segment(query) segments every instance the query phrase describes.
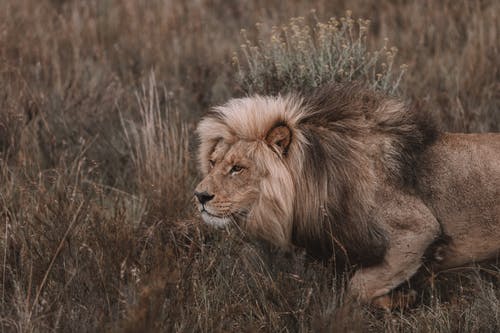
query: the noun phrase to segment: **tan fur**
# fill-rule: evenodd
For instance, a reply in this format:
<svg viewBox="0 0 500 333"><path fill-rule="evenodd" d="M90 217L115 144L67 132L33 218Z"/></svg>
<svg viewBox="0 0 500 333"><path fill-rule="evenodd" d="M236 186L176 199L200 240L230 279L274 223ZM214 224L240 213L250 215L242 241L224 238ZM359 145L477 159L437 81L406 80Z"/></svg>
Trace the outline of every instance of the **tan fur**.
<svg viewBox="0 0 500 333"><path fill-rule="evenodd" d="M202 216L207 223L219 226L234 224L281 247L302 246L315 256L326 257L333 255L359 267L350 282L349 294L366 303L386 294L413 275L421 266L425 255L434 260L436 267L449 267L494 257L500 249L500 135L439 135L427 114L401 102L373 92L358 84L327 86L308 95L260 96L230 100L227 104L216 108L201 121L197 130L200 138L199 163L204 177L195 192L209 195L210 200L198 203ZM439 256L431 251L439 247Z"/></svg>
<svg viewBox="0 0 500 333"><path fill-rule="evenodd" d="M300 118L299 100L288 98L255 97L251 98L232 100L227 104L214 110L216 116L207 118L198 124L198 132L200 137L199 162L203 174L207 176L197 187L212 192L217 191L218 195L208 209L218 204L233 206L236 213L228 216L231 221L242 215L246 216L238 222L244 223L246 229L283 247L288 246L291 241L294 193L295 189L292 177L288 170L300 170L302 155L300 148L301 133L291 133L296 143L287 148L287 153L292 157L286 160L280 157L281 151L278 147L269 144L266 140L275 124L284 121L292 127ZM236 181L232 181L228 171L236 162L248 168L238 176ZM209 160L216 161L214 168L210 171ZM214 215L224 215L214 209ZM287 114L283 118L283 112L286 108ZM223 184L224 190L218 187ZM254 200L247 200L250 196Z"/></svg>

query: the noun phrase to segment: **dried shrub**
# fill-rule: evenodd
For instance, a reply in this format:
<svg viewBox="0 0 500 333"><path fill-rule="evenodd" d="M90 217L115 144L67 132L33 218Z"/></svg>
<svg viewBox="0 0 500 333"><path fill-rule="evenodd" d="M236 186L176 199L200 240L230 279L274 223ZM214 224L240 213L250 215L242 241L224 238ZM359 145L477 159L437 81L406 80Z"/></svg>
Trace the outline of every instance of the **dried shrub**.
<svg viewBox="0 0 500 333"><path fill-rule="evenodd" d="M357 80L366 81L376 89L392 94L396 92L405 71L406 66L402 66L399 70L393 68L397 51L395 47L388 47L387 42L378 50L370 52L367 46L367 39L370 21L362 19L354 20L349 10L346 16L339 19L332 18L325 23L316 21L311 27L304 17L292 18L289 23L278 27L273 27L270 32L258 25L257 43L253 43L243 29L244 42L241 46L240 56L234 56L234 61L238 67L240 84L243 91L250 94L256 93L269 94L294 90L306 90L323 85L328 82L343 82Z"/></svg>

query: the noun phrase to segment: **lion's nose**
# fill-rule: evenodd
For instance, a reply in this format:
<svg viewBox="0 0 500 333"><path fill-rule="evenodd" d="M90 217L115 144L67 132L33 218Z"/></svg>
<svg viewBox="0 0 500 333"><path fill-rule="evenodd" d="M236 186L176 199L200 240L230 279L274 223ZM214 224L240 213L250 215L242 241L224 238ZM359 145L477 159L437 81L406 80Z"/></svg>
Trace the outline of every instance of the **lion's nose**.
<svg viewBox="0 0 500 333"><path fill-rule="evenodd" d="M214 195L212 195L205 191L203 192L196 192L195 190L195 196L196 196L198 200L202 205L214 198Z"/></svg>

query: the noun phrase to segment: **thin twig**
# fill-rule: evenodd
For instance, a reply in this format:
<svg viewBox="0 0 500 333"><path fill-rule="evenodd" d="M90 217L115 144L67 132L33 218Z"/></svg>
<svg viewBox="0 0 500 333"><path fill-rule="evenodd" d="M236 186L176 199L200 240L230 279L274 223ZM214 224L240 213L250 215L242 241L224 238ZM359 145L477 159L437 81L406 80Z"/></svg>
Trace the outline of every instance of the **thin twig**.
<svg viewBox="0 0 500 333"><path fill-rule="evenodd" d="M29 314L29 320L31 318L34 308L38 302L41 293L46 283L47 279L56 260L63 247L64 243L68 236L71 229L76 222L81 209L84 205L84 201L82 201L77 209L76 213L74 214L73 218L64 235L59 244L49 265L47 269L40 285L38 289Z"/></svg>

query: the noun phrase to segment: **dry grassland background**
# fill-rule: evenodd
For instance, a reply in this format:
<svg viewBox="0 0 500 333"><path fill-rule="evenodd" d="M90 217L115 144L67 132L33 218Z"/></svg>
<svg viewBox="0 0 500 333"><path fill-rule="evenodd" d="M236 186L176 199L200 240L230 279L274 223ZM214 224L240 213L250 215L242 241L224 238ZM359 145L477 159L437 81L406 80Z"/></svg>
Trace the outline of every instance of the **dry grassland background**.
<svg viewBox="0 0 500 333"><path fill-rule="evenodd" d="M311 261L301 252L284 256L237 232L214 232L202 226L192 207L193 187L199 179L193 153L196 143L193 131L197 121L209 107L229 98L255 92L268 93L311 88L329 80L365 80L376 88L417 101L422 108L431 109L444 130L473 132L500 131L500 1L474 0L416 1L394 0L367 1L319 0L312 1L134 0L0 0L0 332L157 331L202 332L222 331L317 332L348 327L349 331L398 332L498 332L500 328L500 269L494 264L424 276L413 281L419 293L416 306L386 314L362 307L345 314L337 310L342 298L343 275L334 273L332 264Z"/></svg>

